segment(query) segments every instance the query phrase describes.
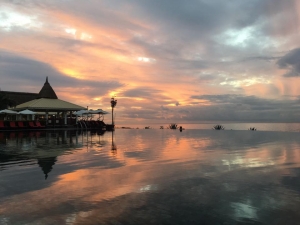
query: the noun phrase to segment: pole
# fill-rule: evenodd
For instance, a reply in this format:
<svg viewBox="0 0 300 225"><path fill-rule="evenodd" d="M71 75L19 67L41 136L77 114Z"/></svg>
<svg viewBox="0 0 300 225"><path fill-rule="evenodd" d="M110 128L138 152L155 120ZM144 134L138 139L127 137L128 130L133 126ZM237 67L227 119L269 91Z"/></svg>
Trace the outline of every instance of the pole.
<svg viewBox="0 0 300 225"><path fill-rule="evenodd" d="M114 129L114 114L113 116L114 110L115 105L116 107L117 102L118 101L113 98L115 97L112 97L111 100L112 115L112 126Z"/></svg>
<svg viewBox="0 0 300 225"><path fill-rule="evenodd" d="M113 116L114 108L112 106L112 124L114 127L114 120Z"/></svg>

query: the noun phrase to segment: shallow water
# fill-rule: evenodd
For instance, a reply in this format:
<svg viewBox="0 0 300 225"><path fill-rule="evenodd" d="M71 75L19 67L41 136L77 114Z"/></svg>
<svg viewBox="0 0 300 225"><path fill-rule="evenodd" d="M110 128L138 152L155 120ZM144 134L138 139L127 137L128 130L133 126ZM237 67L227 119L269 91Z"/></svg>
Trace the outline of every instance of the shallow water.
<svg viewBox="0 0 300 225"><path fill-rule="evenodd" d="M300 141L298 132L243 131L227 130L222 131L193 129L184 131L161 129L117 129L114 133L110 132L101 133L79 132L60 132L0 133L0 224L50 224L201 224L299 224L300 218Z"/></svg>

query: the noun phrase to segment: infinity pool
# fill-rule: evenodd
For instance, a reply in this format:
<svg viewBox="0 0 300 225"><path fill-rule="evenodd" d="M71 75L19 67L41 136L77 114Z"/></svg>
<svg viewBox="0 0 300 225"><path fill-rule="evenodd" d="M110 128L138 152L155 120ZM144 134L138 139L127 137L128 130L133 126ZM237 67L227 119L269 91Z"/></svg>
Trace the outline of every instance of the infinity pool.
<svg viewBox="0 0 300 225"><path fill-rule="evenodd" d="M228 225L243 224L300 224L300 140L298 132L289 132L214 130L180 130L158 129L117 129L116 131L103 133L71 131L49 132L0 132L0 225L63 224L85 225L94 224L171 224L210 224L215 225L224 224Z"/></svg>

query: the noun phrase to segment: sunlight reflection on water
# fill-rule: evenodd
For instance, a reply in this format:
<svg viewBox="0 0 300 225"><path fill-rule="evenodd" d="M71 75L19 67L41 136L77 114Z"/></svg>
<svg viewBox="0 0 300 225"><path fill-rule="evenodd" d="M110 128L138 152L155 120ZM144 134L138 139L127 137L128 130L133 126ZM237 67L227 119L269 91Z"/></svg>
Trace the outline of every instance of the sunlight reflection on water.
<svg viewBox="0 0 300 225"><path fill-rule="evenodd" d="M294 132L243 131L227 130L223 131L207 130L185 130L181 133L177 130L157 129L117 129L114 133L110 132L101 133L80 131L15 133L5 132L0 135L0 198L0 224L202 224L298 224L300 217L298 210L300 206L300 142L298 133Z"/></svg>

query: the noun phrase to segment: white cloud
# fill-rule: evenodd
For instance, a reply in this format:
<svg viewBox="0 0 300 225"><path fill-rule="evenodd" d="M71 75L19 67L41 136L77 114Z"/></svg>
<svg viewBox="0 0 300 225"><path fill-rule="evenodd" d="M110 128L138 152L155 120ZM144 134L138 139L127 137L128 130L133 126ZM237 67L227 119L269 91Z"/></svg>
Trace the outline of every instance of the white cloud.
<svg viewBox="0 0 300 225"><path fill-rule="evenodd" d="M156 61L156 59L144 57L138 57L138 61L146 63L155 63Z"/></svg>
<svg viewBox="0 0 300 225"><path fill-rule="evenodd" d="M9 9L4 7L5 8L0 9L0 29L2 29L6 31L10 31L14 28L16 27L20 28L25 29L39 28L42 27L42 23L38 20L37 16L28 15L19 13L20 12L15 12Z"/></svg>
<svg viewBox="0 0 300 225"><path fill-rule="evenodd" d="M252 77L250 78L238 80L224 81L219 84L222 85L230 85L235 87L250 86L256 84L270 84L271 82L270 80L262 77Z"/></svg>

